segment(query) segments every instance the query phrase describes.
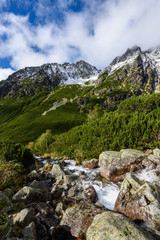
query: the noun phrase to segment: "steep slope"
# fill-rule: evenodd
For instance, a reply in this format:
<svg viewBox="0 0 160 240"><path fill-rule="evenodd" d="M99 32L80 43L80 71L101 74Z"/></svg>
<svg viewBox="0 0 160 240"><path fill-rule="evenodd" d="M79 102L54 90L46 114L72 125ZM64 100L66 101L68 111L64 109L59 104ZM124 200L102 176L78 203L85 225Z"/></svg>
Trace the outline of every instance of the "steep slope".
<svg viewBox="0 0 160 240"><path fill-rule="evenodd" d="M84 61L80 61L74 64L65 63L63 64L46 64L39 67L28 67L20 70L9 76L7 80L0 82L0 141L6 139L10 138L17 142L18 141L26 143L34 140L47 129L51 129L54 135L60 134L67 131L73 127L81 124L90 119L95 119L103 115L104 112L108 112L116 110L119 104L124 100L133 96L146 95L159 92L160 80L160 48L155 48L144 52L138 46L128 50L121 56L114 59L110 65L101 72L94 67Z"/></svg>
<svg viewBox="0 0 160 240"><path fill-rule="evenodd" d="M52 63L50 64L45 64L39 67L27 67L16 72L11 75L4 81L0 81L0 97L4 97L7 96L15 98L20 98L26 96L32 96L44 90L50 91L52 87L64 84L82 84L88 81L92 81L96 80L98 75L101 72L97 68L81 60L74 64L65 63L63 64Z"/></svg>
<svg viewBox="0 0 160 240"><path fill-rule="evenodd" d="M105 104L109 107L112 107L120 103L121 101L134 95L138 96L139 95L153 93L153 92L158 93L160 89L160 61L159 56L160 58L159 48L154 49L143 52L139 47L133 47L132 49L128 49L123 55L115 58L109 66L105 68L99 76L94 89L94 95L98 96L101 98L106 98Z"/></svg>

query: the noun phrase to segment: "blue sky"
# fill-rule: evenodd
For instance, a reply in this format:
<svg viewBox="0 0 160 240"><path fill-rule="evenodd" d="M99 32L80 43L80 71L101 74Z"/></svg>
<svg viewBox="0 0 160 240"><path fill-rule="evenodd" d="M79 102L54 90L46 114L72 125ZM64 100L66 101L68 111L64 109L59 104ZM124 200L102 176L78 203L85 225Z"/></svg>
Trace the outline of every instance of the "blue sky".
<svg viewBox="0 0 160 240"><path fill-rule="evenodd" d="M71 63L82 59L102 69L108 65L114 57L123 53L127 48L138 45L144 49L160 45L160 30L159 26L160 18L160 0L0 0L0 80L4 79L14 71L27 66L37 66L46 63L54 62L63 63L67 61Z"/></svg>

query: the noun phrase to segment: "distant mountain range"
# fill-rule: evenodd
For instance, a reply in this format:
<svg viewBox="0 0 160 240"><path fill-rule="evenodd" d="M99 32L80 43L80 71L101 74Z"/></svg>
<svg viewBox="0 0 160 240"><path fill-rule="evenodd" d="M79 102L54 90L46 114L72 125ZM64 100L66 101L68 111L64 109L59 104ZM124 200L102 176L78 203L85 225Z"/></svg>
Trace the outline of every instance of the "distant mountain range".
<svg viewBox="0 0 160 240"><path fill-rule="evenodd" d="M122 56L117 57L102 71L82 60L74 64L67 63L61 64L53 63L47 64L37 67L27 67L12 74L7 79L0 82L0 130L0 139L11 138L18 142L19 137L21 142L25 142L32 141L47 129L51 129L56 134L67 131L71 128L82 123L87 119L89 114L96 108L102 111L114 111L122 101L134 95L137 96L160 92L160 47L154 48L144 51L137 46L127 50Z"/></svg>

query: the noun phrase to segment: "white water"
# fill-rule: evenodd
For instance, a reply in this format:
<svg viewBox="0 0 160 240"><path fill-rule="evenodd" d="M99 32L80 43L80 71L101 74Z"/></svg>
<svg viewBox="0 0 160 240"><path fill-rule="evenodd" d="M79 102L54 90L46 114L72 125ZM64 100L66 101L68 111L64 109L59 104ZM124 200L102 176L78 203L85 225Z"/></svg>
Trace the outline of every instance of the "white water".
<svg viewBox="0 0 160 240"><path fill-rule="evenodd" d="M93 186L95 189L97 193L98 197L98 201L107 208L111 210L113 210L115 203L119 193L120 188L119 190L120 182L119 184L115 184L107 181L103 182L96 179L99 175L99 168L94 169L90 169L82 166L83 165L76 165L76 162L73 160L65 160L66 165L64 169L66 173L70 174L74 174L78 176L82 175L84 177L82 178L78 178L77 183L78 186L83 188L84 189L88 187L89 186ZM145 168L139 173L135 174L138 179L150 182L154 182L159 180L159 177L155 174L156 170L157 169ZM59 162L55 160L54 161L47 159L43 159L40 157L35 157L36 159L44 165L48 162L50 162L54 164Z"/></svg>
<svg viewBox="0 0 160 240"><path fill-rule="evenodd" d="M118 196L119 192L119 188L116 184L112 183L104 183L101 181L96 180L96 176L100 175L99 174L99 168L93 169L89 169L84 167L80 165L76 166L76 164L74 160L66 160L67 166L65 167L65 171L79 176L80 175L84 173L85 173L84 176L86 176L81 182L77 182L77 184L84 189L88 187L89 186L93 186L95 189L97 193L98 197L98 201L107 208L111 210L113 210L115 202Z"/></svg>
<svg viewBox="0 0 160 240"><path fill-rule="evenodd" d="M159 177L155 174L156 170L157 169L152 169L149 167L144 169L139 173L135 174L138 179L146 181L153 183L154 182L159 181Z"/></svg>

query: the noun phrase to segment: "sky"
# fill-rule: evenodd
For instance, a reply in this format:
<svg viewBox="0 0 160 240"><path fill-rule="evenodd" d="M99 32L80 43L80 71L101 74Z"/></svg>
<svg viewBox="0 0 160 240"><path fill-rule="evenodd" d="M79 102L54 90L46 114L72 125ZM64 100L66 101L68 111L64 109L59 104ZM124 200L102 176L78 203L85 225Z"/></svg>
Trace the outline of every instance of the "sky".
<svg viewBox="0 0 160 240"><path fill-rule="evenodd" d="M106 67L117 56L125 52L127 48L130 48L136 45L140 46L143 50L160 45L160 29L159 25L160 21L160 0L0 0L0 80L6 79L8 75L17 70L29 66L38 66L47 63L61 63L68 62L73 63L82 59L86 61L100 69Z"/></svg>

